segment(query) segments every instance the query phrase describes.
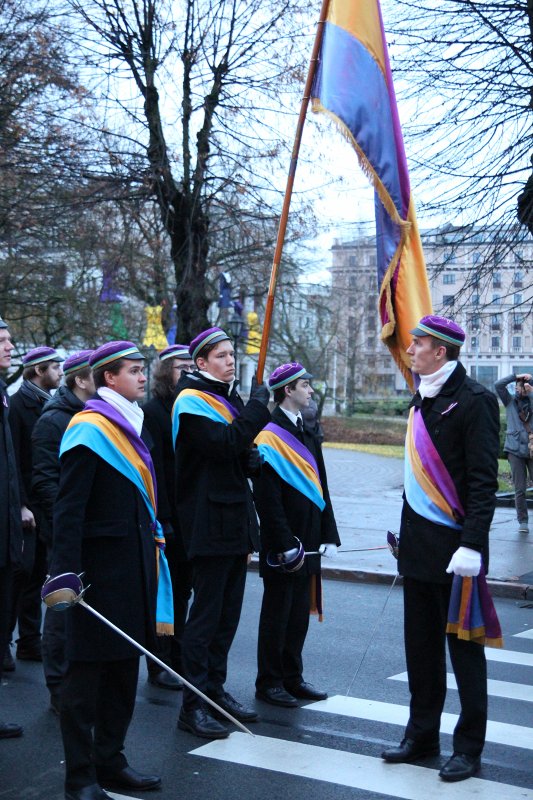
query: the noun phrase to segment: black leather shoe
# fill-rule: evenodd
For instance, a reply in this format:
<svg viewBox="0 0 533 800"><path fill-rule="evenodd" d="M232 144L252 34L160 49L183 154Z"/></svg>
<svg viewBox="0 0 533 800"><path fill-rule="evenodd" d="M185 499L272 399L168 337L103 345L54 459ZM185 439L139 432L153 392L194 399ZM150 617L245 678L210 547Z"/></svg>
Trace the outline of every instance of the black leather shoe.
<svg viewBox="0 0 533 800"><path fill-rule="evenodd" d="M160 688L169 690L178 691L183 689L183 683L177 678L164 670L157 673L149 674L148 679L149 683Z"/></svg>
<svg viewBox="0 0 533 800"><path fill-rule="evenodd" d="M41 649L40 645L28 649L17 647L16 654L16 658L19 660L33 661L38 662L42 662L42 656Z"/></svg>
<svg viewBox="0 0 533 800"><path fill-rule="evenodd" d="M326 692L321 691L315 688L312 684L303 681L299 684L291 685L287 684L285 687L288 692L294 697L301 699L313 700L318 701L327 699L328 696Z"/></svg>
<svg viewBox="0 0 533 800"><path fill-rule="evenodd" d="M454 753L438 773L442 780L449 782L461 781L474 776L480 770L481 762L479 757L461 753Z"/></svg>
<svg viewBox="0 0 533 800"><path fill-rule="evenodd" d="M403 763L439 755L440 753L440 745L438 741L424 742L418 742L409 738L404 738L398 747L390 748L382 752L382 757L386 762L393 763Z"/></svg>
<svg viewBox="0 0 533 800"><path fill-rule="evenodd" d="M14 672L16 668L16 665L12 655L9 645L6 648L2 664L2 672Z"/></svg>
<svg viewBox="0 0 533 800"><path fill-rule="evenodd" d="M290 694L282 687L268 687L264 689L256 689L256 697L265 702L277 706L289 708L298 707L298 703L295 697Z"/></svg>
<svg viewBox="0 0 533 800"><path fill-rule="evenodd" d="M187 711L182 708L178 719L178 728L191 733L199 737L207 739L223 739L229 737L229 731L225 726L221 724L202 707L197 707Z"/></svg>
<svg viewBox="0 0 533 800"><path fill-rule="evenodd" d="M219 696L210 695L212 700L238 720L242 722L253 722L258 720L258 714L254 709L245 707L230 694L225 692ZM229 722L229 720L210 706L209 712L217 719L221 719Z"/></svg>
<svg viewBox="0 0 533 800"><path fill-rule="evenodd" d="M96 767L96 772L99 783L107 787L111 788L130 789L136 791L141 791L155 789L161 787L161 777L153 775L145 775L141 774L128 765L122 769L116 770L103 767Z"/></svg>
<svg viewBox="0 0 533 800"><path fill-rule="evenodd" d="M77 790L65 791L65 800L113 800L98 784L93 784Z"/></svg>
<svg viewBox="0 0 533 800"><path fill-rule="evenodd" d="M23 729L20 725L13 723L0 723L0 739L13 738L20 737L23 733Z"/></svg>

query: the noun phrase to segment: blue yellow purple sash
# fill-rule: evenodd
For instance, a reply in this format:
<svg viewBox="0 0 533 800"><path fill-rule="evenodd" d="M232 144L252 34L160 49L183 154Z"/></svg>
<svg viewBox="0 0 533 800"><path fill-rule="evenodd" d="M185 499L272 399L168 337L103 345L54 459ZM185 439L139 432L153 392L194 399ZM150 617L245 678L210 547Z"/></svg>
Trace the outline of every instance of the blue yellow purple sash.
<svg viewBox="0 0 533 800"><path fill-rule="evenodd" d="M446 633L456 634L461 639L492 647L503 647L503 641L501 627L488 588L483 567L477 577L463 577L455 575L453 580Z"/></svg>
<svg viewBox="0 0 533 800"><path fill-rule="evenodd" d="M186 413L205 417L214 421L229 425L238 414L237 409L224 398L216 394L206 391L195 389L184 389L175 400L172 411L172 429L173 441L175 446L179 430L179 418L182 413Z"/></svg>
<svg viewBox="0 0 533 800"><path fill-rule="evenodd" d="M300 492L315 504L322 511L325 506L322 488L317 465L314 457L307 447L288 431L274 423L269 423L258 435L255 440L263 460L271 466L281 479Z"/></svg>
<svg viewBox="0 0 533 800"><path fill-rule="evenodd" d="M406 450L404 483L405 495L408 503L415 512L431 521L457 530L461 529L464 516L464 510L452 479L433 443L425 426L421 410L412 406L409 416L406 439Z"/></svg>
<svg viewBox="0 0 533 800"><path fill-rule="evenodd" d="M60 455L79 445L89 448L126 478L132 482L142 497L150 516L156 549L156 561L158 582L156 620L157 634L173 635L173 605L171 579L166 558L164 553L165 541L160 524L156 518L157 503L155 474L152 460L147 447L126 419L109 404L102 400L96 399L88 402L83 410L73 417L62 439L60 450Z"/></svg>

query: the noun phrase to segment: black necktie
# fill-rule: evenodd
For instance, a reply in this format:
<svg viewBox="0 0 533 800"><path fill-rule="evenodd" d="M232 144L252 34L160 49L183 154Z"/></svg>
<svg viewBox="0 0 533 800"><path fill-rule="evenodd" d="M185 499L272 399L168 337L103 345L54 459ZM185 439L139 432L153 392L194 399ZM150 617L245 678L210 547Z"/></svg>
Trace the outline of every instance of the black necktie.
<svg viewBox="0 0 533 800"><path fill-rule="evenodd" d="M299 433L303 433L303 422L301 418L299 416L297 419L297 426Z"/></svg>

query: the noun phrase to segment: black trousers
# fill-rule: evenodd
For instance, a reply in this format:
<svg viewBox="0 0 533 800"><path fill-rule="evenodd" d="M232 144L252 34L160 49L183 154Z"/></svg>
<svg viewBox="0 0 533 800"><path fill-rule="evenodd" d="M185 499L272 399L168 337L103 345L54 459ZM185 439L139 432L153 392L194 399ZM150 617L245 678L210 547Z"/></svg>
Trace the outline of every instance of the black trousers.
<svg viewBox="0 0 533 800"><path fill-rule="evenodd" d="M24 540L23 567L15 569L13 585L13 600L10 625L10 640L18 620L18 634L17 645L23 650L39 649L41 644L42 602L40 592L46 578L47 570L46 545L39 535L38 530L24 531Z"/></svg>
<svg viewBox="0 0 533 800"><path fill-rule="evenodd" d="M453 734L454 751L478 757L481 753L484 745L487 719L487 671L484 647L478 644L459 639L454 635L446 635L446 628L451 588L451 584L439 584L422 582L411 578L404 578L404 630L407 667L411 697L409 721L406 730L406 736L417 741L438 741L441 717L446 695L446 660L445 643L447 638L450 657L457 684L461 706L461 713Z"/></svg>
<svg viewBox="0 0 533 800"><path fill-rule="evenodd" d="M62 680L67 671L68 663L65 653L66 643L66 614L47 607L44 617L41 645L43 668L46 684L51 696L59 697ZM47 558L49 565L51 560L51 553L49 548Z"/></svg>
<svg viewBox="0 0 533 800"><path fill-rule="evenodd" d="M7 563L6 565L0 568L0 679L2 674L2 666L5 651L10 639L10 629L11 609L12 593L13 571L11 563Z"/></svg>
<svg viewBox="0 0 533 800"><path fill-rule="evenodd" d="M301 684L303 678L303 669L302 652L309 625L310 603L310 587L311 579L309 575L295 576L271 577L267 575L263 578L264 590L259 625L257 658L258 662L258 672L256 680L256 688L261 689Z"/></svg>
<svg viewBox="0 0 533 800"><path fill-rule="evenodd" d="M60 721L65 755L66 772L65 787L67 791L74 791L98 782L95 769L98 765L118 771L128 765L123 752L125 739L134 709L139 667L139 657L117 661L101 662L71 661L62 685Z"/></svg>
<svg viewBox="0 0 533 800"><path fill-rule="evenodd" d="M247 555L233 556L199 557L192 559L192 580L194 596L184 631L182 643L183 676L206 694L216 696L223 693L226 679L228 654L238 626L244 593L247 565ZM197 707L200 701L192 691L185 687L183 697L183 707L187 710Z"/></svg>

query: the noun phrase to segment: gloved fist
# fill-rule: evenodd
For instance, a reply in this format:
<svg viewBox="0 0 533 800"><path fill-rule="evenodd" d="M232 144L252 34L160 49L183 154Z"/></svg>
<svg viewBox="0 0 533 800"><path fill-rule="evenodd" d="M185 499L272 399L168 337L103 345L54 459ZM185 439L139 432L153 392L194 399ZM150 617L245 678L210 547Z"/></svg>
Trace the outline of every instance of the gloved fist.
<svg viewBox="0 0 533 800"><path fill-rule="evenodd" d="M446 570L447 573L452 573L464 577L473 577L479 575L482 561L480 552L467 547L461 546L457 550L453 555L451 560Z"/></svg>
<svg viewBox="0 0 533 800"><path fill-rule="evenodd" d="M270 395L269 389L265 383L259 385L255 376L252 379L250 394L250 400L254 399L258 401L264 405L264 406L268 406Z"/></svg>
<svg viewBox="0 0 533 800"><path fill-rule="evenodd" d="M321 555L328 558L332 558L336 557L338 549L337 545L332 543L321 544L318 551Z"/></svg>
<svg viewBox="0 0 533 800"><path fill-rule="evenodd" d="M262 462L261 455L257 447L252 447L247 451L246 458L246 471L248 476L254 476L260 473Z"/></svg>

